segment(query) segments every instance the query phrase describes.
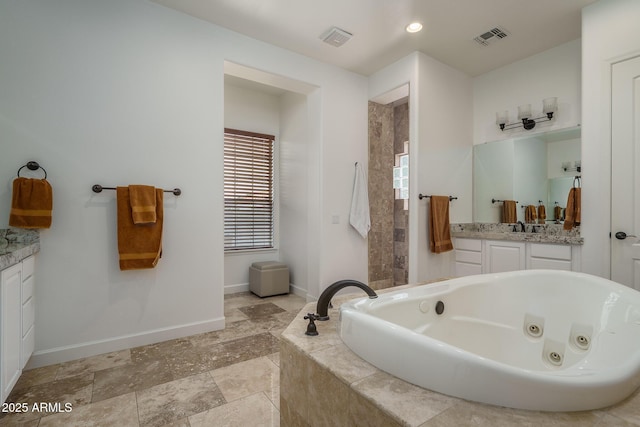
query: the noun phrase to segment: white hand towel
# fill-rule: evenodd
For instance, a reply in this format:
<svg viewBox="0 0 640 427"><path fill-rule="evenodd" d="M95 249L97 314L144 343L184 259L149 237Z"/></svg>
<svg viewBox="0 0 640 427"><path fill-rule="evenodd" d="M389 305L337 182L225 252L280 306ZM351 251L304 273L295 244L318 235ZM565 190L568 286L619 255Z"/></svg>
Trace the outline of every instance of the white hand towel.
<svg viewBox="0 0 640 427"><path fill-rule="evenodd" d="M355 177L350 214L350 223L360 234L365 239L371 227L369 206L367 181L365 173L361 166L356 163L355 168Z"/></svg>

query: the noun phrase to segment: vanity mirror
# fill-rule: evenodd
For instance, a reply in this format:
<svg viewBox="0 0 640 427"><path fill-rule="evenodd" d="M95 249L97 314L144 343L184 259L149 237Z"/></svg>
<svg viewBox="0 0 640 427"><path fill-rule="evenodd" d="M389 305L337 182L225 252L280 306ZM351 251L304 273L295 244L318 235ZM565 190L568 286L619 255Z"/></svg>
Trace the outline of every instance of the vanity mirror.
<svg viewBox="0 0 640 427"><path fill-rule="evenodd" d="M473 222L500 223L501 202L492 203L492 199L499 200L517 200L517 219L525 222L525 206L543 204L546 209L546 223L555 222L554 207L565 208L569 189L573 186L574 178L581 174L581 153L580 126L572 128L516 137L509 139L484 143L473 146Z"/></svg>

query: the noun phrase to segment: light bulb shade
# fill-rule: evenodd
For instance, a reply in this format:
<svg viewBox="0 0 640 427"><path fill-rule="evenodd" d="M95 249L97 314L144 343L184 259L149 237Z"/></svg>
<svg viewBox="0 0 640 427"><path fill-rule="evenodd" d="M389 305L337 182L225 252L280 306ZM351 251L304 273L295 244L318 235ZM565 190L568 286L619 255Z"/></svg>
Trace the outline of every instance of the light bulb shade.
<svg viewBox="0 0 640 427"><path fill-rule="evenodd" d="M412 22L405 27L406 31L410 33L416 33L422 30L423 26L420 22Z"/></svg>
<svg viewBox="0 0 640 427"><path fill-rule="evenodd" d="M496 112L496 124L499 125L504 124L508 124L508 111L505 110L505 111Z"/></svg>
<svg viewBox="0 0 640 427"><path fill-rule="evenodd" d="M521 120L531 118L531 104L523 104L525 105L520 105L518 108L518 119Z"/></svg>
<svg viewBox="0 0 640 427"><path fill-rule="evenodd" d="M558 107L557 104L557 97L549 97L551 98L547 98L543 99L543 113L546 114L550 113L554 113L556 112Z"/></svg>

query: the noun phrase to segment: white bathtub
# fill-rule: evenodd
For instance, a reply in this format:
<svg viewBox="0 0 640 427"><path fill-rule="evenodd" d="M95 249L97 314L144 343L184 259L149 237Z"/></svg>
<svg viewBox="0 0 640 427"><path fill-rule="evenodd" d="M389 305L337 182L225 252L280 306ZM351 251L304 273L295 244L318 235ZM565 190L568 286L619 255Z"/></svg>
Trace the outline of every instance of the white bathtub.
<svg viewBox="0 0 640 427"><path fill-rule="evenodd" d="M365 298L347 302L340 307L339 333L345 344L361 357L380 369L416 385L445 394L470 400L514 408L549 411L573 411L594 409L609 406L629 396L640 384L640 292L602 278L579 273L544 270L529 270L515 272L471 276L382 294L376 299ZM435 312L438 301L443 301L444 311L440 315Z"/></svg>

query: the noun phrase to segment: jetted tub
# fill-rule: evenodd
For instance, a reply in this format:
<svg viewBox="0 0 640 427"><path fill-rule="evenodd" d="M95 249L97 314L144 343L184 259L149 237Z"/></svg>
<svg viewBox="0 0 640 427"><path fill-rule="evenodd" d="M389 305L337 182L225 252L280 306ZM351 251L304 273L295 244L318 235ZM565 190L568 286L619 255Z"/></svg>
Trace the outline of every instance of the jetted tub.
<svg viewBox="0 0 640 427"><path fill-rule="evenodd" d="M382 370L421 387L460 398L507 407L547 411L574 411L596 409L614 404L629 396L640 384L640 292L608 280L586 274L551 270L522 271L464 277L382 294L376 299L360 299L341 304L339 334L346 345L361 357Z"/></svg>

